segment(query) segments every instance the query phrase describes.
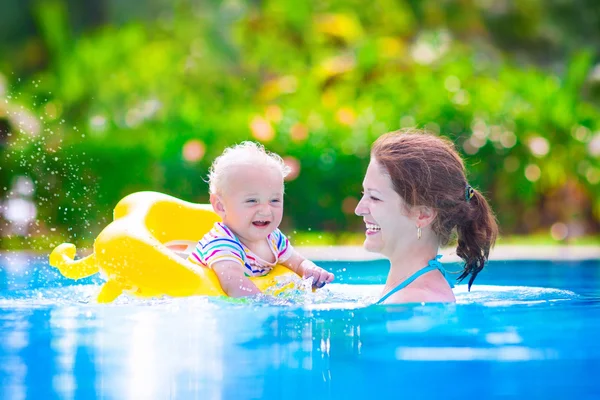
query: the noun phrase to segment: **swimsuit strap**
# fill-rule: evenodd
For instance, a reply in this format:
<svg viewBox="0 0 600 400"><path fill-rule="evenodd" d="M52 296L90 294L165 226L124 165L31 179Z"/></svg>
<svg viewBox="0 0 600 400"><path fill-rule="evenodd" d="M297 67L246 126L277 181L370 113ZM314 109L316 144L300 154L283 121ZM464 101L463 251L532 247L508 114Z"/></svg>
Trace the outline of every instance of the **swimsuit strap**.
<svg viewBox="0 0 600 400"><path fill-rule="evenodd" d="M374 304L381 304L391 296L400 290L406 287L418 278L423 275L429 272L437 269L441 272L444 277L446 277L446 272L439 260L443 255L437 255L434 259L430 260L426 266L416 272L398 285L385 295L377 302Z"/></svg>

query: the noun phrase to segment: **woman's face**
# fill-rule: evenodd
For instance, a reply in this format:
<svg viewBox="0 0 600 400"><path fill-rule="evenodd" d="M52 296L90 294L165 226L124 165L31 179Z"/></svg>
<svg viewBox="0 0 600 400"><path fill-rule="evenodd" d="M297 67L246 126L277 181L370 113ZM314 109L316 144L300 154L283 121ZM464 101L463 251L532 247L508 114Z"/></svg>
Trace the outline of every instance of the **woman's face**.
<svg viewBox="0 0 600 400"><path fill-rule="evenodd" d="M356 215L363 217L366 228L364 246L367 251L380 253L389 258L402 249L409 243L416 238L416 223L408 214L404 201L395 191L391 180L385 169L375 158L371 158L363 183L363 195L355 210Z"/></svg>

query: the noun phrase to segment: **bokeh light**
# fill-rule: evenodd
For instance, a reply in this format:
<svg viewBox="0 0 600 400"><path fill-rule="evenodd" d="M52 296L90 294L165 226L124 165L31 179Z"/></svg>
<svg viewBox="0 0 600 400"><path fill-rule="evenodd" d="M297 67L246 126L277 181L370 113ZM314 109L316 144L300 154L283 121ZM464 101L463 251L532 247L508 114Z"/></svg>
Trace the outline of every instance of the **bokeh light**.
<svg viewBox="0 0 600 400"><path fill-rule="evenodd" d="M535 182L539 180L541 176L541 170L538 165L532 164L528 164L524 171L526 179L532 182Z"/></svg>
<svg viewBox="0 0 600 400"><path fill-rule="evenodd" d="M265 113L266 118L270 121L274 123L278 123L282 120L283 116L282 108L276 105L271 105L266 108Z"/></svg>
<svg viewBox="0 0 600 400"><path fill-rule="evenodd" d="M530 139L529 142L529 147L532 154L538 158L543 157L549 153L550 149L550 145L547 139L538 136Z"/></svg>
<svg viewBox="0 0 600 400"><path fill-rule="evenodd" d="M344 199L342 203L342 211L346 214L354 214L359 201L358 200L357 198L350 196L349 196L345 198Z"/></svg>
<svg viewBox="0 0 600 400"><path fill-rule="evenodd" d="M275 135L275 131L271 124L268 120L261 116L254 116L250 123L250 129L253 137L259 140L264 142L268 142L274 139Z"/></svg>
<svg viewBox="0 0 600 400"><path fill-rule="evenodd" d="M456 92L460 90L461 86L461 84L460 79L455 76L449 76L445 79L444 83L444 87L450 92Z"/></svg>
<svg viewBox="0 0 600 400"><path fill-rule="evenodd" d="M600 132L596 132L593 137L588 144L588 148L589 154L593 157L600 157Z"/></svg>
<svg viewBox="0 0 600 400"><path fill-rule="evenodd" d="M292 181L296 179L299 175L301 171L301 165L300 161L296 158L292 156L285 156L283 158L285 165L289 167L290 169L290 173L286 176L285 180L288 181Z"/></svg>
<svg viewBox="0 0 600 400"><path fill-rule="evenodd" d="M204 157L206 149L204 143L197 139L191 139L186 142L183 147L182 152L183 159L189 162L198 162Z"/></svg>
<svg viewBox="0 0 600 400"><path fill-rule="evenodd" d="M356 120L356 115L354 111L349 107L341 107L336 113L336 120L341 124L347 126L352 126Z"/></svg>
<svg viewBox="0 0 600 400"><path fill-rule="evenodd" d="M308 137L308 129L304 124L300 123L296 123L291 127L290 131L290 135L291 139L295 142L300 142L306 140Z"/></svg>
<svg viewBox="0 0 600 400"><path fill-rule="evenodd" d="M561 222L557 222L552 225L550 231L551 235L553 239L558 241L566 239L568 235L569 231L567 225Z"/></svg>

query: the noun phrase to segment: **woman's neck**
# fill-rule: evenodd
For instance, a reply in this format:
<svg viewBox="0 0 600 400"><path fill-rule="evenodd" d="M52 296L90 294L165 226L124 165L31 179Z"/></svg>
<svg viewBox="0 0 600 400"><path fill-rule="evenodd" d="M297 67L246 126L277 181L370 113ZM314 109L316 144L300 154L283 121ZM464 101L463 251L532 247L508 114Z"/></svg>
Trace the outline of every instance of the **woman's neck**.
<svg viewBox="0 0 600 400"><path fill-rule="evenodd" d="M434 259L438 252L439 248L439 244L437 238L432 236L429 240L423 238L410 244L404 248L399 248L389 257L391 265L384 292L396 286L427 265L431 259Z"/></svg>

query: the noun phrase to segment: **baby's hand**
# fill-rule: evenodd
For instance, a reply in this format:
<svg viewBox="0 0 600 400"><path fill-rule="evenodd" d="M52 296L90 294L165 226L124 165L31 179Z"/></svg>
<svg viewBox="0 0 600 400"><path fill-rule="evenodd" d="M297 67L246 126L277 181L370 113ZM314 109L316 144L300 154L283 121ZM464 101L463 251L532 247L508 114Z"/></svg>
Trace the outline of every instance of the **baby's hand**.
<svg viewBox="0 0 600 400"><path fill-rule="evenodd" d="M304 260L301 265L302 274L303 278L313 277L313 287L318 288L322 288L326 284L332 282L334 278L333 274L319 267L309 260Z"/></svg>

